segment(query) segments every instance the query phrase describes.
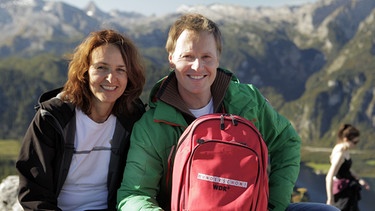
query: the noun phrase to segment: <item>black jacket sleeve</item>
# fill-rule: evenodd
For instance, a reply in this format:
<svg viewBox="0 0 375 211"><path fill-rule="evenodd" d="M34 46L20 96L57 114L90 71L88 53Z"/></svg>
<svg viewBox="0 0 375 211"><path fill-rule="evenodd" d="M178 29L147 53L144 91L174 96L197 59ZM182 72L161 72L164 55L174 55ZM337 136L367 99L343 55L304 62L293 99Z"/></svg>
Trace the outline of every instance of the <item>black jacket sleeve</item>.
<svg viewBox="0 0 375 211"><path fill-rule="evenodd" d="M57 206L57 192L56 187L58 176L58 172L60 168L60 161L62 156L63 142L63 137L61 133L57 128L56 124L50 115L42 115L43 110L39 109L31 123L23 139L18 159L16 163L16 167L20 177L19 192L19 202L25 210L60 210Z"/></svg>

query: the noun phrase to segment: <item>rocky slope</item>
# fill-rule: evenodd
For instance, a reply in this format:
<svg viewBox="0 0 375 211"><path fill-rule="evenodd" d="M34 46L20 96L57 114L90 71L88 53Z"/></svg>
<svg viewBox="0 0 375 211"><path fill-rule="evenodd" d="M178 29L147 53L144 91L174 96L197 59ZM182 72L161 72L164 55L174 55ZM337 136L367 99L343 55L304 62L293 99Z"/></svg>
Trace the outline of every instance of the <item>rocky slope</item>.
<svg viewBox="0 0 375 211"><path fill-rule="evenodd" d="M0 211L21 211L23 210L17 200L18 182L18 176L12 175L2 180L0 184Z"/></svg>

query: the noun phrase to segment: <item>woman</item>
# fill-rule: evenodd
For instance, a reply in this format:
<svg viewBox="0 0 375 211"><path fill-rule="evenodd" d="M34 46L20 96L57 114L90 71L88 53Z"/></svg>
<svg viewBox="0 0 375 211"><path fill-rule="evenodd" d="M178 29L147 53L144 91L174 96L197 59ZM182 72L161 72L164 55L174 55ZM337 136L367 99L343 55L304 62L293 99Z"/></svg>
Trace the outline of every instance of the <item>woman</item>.
<svg viewBox="0 0 375 211"><path fill-rule="evenodd" d="M115 210L117 190L121 181L129 144L129 139L133 124L144 112L144 106L139 98L145 82L144 70L137 49L131 40L112 30L101 30L90 34L75 50L69 65L68 79L60 93L55 91L41 96L38 110L25 135L16 166L20 176L19 201L25 210Z"/></svg>
<svg viewBox="0 0 375 211"><path fill-rule="evenodd" d="M351 170L352 160L350 156L350 149L354 147L357 143L358 145L360 133L358 129L353 126L349 124L344 124L339 128L338 135L337 143L334 147L331 154L330 158L331 166L327 174L326 179L327 204L333 205L344 211L359 211L358 202L360 199L360 191L362 185L365 189L369 189L369 185L362 179L361 179ZM337 187L340 183L341 188Z"/></svg>

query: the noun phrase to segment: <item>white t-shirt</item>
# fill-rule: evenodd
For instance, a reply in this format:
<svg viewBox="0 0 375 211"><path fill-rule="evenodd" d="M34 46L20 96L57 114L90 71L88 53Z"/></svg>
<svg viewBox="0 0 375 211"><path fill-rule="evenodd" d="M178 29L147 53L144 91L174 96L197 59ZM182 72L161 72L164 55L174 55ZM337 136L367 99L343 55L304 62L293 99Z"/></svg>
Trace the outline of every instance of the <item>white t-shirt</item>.
<svg viewBox="0 0 375 211"><path fill-rule="evenodd" d="M197 118L201 116L206 114L210 114L213 113L214 108L213 107L213 99L211 98L208 104L205 106L199 109L189 109L192 114Z"/></svg>
<svg viewBox="0 0 375 211"><path fill-rule="evenodd" d="M58 197L58 205L62 210L67 211L71 210L77 211L91 209L107 209L107 198L108 194L107 181L108 168L111 154L111 141L114 133L116 121L116 117L112 115L103 123L97 123L92 120L80 110L76 108L76 122L75 149L67 178Z"/></svg>

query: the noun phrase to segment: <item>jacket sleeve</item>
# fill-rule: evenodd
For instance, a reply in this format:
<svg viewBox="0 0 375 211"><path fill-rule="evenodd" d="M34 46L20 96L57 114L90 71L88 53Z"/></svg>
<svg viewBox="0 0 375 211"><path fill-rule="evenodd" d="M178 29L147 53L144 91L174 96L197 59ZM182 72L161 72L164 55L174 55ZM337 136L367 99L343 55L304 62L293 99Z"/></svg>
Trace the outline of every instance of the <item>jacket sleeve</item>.
<svg viewBox="0 0 375 211"><path fill-rule="evenodd" d="M129 152L122 182L117 194L118 210L130 211L133 210L162 210L159 206L156 199L160 186L160 182L163 172L163 167L160 165L161 159L151 141L158 138L154 137L152 138L149 133L150 127L142 123L142 121L147 123L146 119L143 118L135 124L132 132Z"/></svg>
<svg viewBox="0 0 375 211"><path fill-rule="evenodd" d="M264 98L260 104L258 115L258 127L268 147L270 164L269 185L270 194L269 199L269 206L270 210L285 210L290 202L292 191L299 174L300 162L300 148L301 142L300 137L287 119L275 111L269 103Z"/></svg>
<svg viewBox="0 0 375 211"><path fill-rule="evenodd" d="M228 111L242 116L252 121L261 133L263 138L266 143L268 150L270 168L269 179L269 210L285 211L290 202L292 192L299 173L300 163L300 150L301 140L297 133L288 120L276 111L259 91L257 88L250 84L232 83L227 92L226 97L224 102L227 107Z"/></svg>
<svg viewBox="0 0 375 211"><path fill-rule="evenodd" d="M55 181L53 176L57 167L53 161L54 161L58 153L56 149L56 139L60 138L52 125L41 114L41 109L39 109L31 123L23 139L18 159L16 163L16 166L20 179L18 199L24 210L60 210L57 206L57 201Z"/></svg>

